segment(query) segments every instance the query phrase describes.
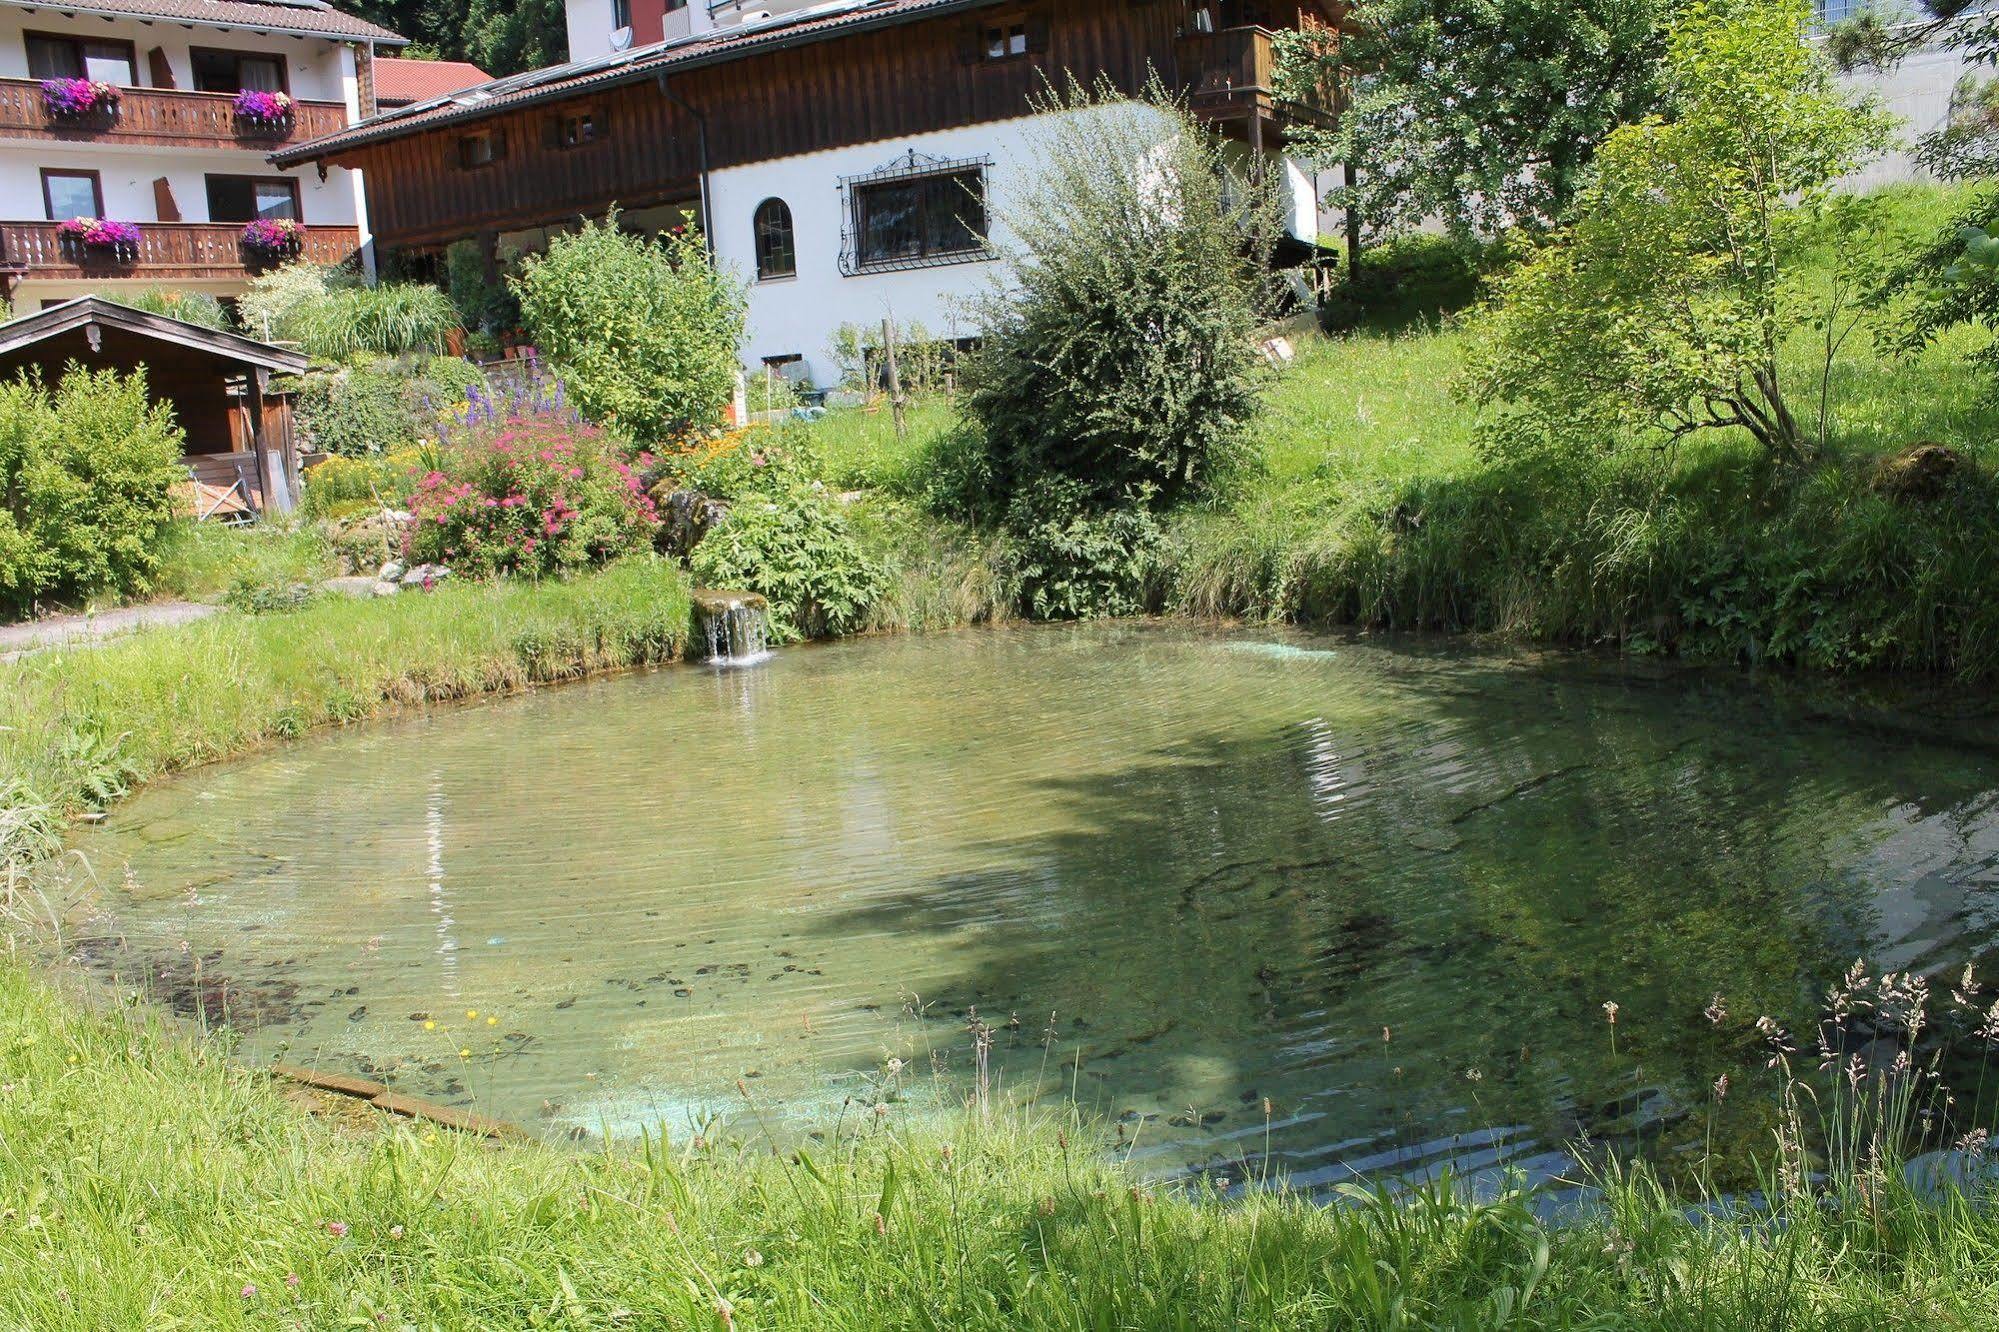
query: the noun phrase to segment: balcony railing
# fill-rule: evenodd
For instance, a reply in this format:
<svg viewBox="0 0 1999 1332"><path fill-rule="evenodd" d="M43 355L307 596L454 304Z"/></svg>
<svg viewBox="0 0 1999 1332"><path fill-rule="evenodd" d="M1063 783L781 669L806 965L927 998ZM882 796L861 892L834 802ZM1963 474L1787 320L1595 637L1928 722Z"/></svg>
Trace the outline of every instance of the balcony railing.
<svg viewBox="0 0 1999 1332"><path fill-rule="evenodd" d="M134 254L119 254L89 250L59 235L54 221L0 221L0 273L17 280L24 277L171 280L237 280L270 264L270 260L247 254L241 242L243 223L137 223L142 236ZM351 257L359 245L358 228L348 226L308 226L301 235L300 259L317 264L337 264Z"/></svg>
<svg viewBox="0 0 1999 1332"><path fill-rule="evenodd" d="M347 123L345 106L337 102L296 101L291 116L275 126L248 121L235 115L233 94L186 92L124 87L116 110L77 117L52 116L44 104L40 80L0 78L0 138L25 138L207 148L238 147L263 150L280 143L317 137L340 130Z"/></svg>
<svg viewBox="0 0 1999 1332"><path fill-rule="evenodd" d="M1306 101L1284 99L1277 91L1275 34L1266 28L1244 25L1208 33L1188 33L1179 38L1176 51L1181 86L1185 89L1190 111L1206 120L1229 120L1262 114L1282 122L1303 123L1330 128L1337 120L1330 99L1316 96Z"/></svg>

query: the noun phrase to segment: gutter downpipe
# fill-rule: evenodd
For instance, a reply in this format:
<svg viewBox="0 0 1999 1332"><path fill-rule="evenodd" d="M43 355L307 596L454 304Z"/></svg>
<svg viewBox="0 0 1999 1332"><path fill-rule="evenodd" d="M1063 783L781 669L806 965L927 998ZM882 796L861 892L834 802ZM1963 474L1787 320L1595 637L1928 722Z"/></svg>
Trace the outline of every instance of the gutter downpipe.
<svg viewBox="0 0 1999 1332"><path fill-rule="evenodd" d="M656 84L663 97L695 121L697 128L698 165L699 177L699 201L701 212L701 228L705 247L711 264L716 260L710 177L710 166L707 117L681 98L674 89L668 71L661 71L656 77Z"/></svg>

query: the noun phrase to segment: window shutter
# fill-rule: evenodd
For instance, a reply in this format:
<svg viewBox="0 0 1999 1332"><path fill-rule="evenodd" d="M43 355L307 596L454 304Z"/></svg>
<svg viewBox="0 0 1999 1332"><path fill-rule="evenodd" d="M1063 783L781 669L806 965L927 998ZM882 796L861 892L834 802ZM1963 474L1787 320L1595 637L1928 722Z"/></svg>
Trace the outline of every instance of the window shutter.
<svg viewBox="0 0 1999 1332"><path fill-rule="evenodd" d="M981 63L985 57L985 27L978 23L964 25L960 32L959 60L960 64L971 65Z"/></svg>
<svg viewBox="0 0 1999 1332"><path fill-rule="evenodd" d="M559 113L548 116L544 123L543 146L548 149L557 149L563 146L563 127L564 117Z"/></svg>
<svg viewBox="0 0 1999 1332"><path fill-rule="evenodd" d="M492 161L497 162L504 160L507 156L508 144L508 137L505 130L491 130L491 140L492 146L491 157Z"/></svg>
<svg viewBox="0 0 1999 1332"><path fill-rule="evenodd" d="M1051 21L1045 13L1037 13L1029 16L1025 22L1027 49L1030 54L1043 54L1049 49L1051 37Z"/></svg>

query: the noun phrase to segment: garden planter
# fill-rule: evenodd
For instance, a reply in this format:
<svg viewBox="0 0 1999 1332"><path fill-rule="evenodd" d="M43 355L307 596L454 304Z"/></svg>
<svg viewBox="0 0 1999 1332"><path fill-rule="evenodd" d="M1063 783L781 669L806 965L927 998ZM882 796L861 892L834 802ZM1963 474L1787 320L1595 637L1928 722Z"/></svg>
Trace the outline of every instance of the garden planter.
<svg viewBox="0 0 1999 1332"><path fill-rule="evenodd" d="M90 129L105 127L115 120L123 94L116 86L105 82L79 78L59 78L42 81L41 94L45 113L52 122L62 126Z"/></svg>
<svg viewBox="0 0 1999 1332"><path fill-rule="evenodd" d="M64 221L57 228L59 243L66 261L77 264L128 264L137 261L142 239L141 231L134 224L107 219L78 218Z"/></svg>
<svg viewBox="0 0 1999 1332"><path fill-rule="evenodd" d="M258 219L247 224L239 239L246 264L253 267L278 265L297 257L302 249L304 226L290 219Z"/></svg>
<svg viewBox="0 0 1999 1332"><path fill-rule="evenodd" d="M287 93L245 90L236 94L232 105L237 133L246 137L281 138L290 135L294 124L295 102Z"/></svg>

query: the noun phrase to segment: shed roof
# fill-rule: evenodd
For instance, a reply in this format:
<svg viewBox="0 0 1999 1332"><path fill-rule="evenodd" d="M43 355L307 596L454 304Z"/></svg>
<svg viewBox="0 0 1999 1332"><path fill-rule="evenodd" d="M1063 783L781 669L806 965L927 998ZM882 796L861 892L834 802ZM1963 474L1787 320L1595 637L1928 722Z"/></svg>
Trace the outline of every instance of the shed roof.
<svg viewBox="0 0 1999 1332"><path fill-rule="evenodd" d="M250 367L285 373L302 373L313 363L306 354L236 334L129 307L97 296L83 296L0 324L0 358L31 350L39 343L92 325L111 328L178 347L203 352Z"/></svg>
<svg viewBox="0 0 1999 1332"><path fill-rule="evenodd" d="M478 66L469 62L378 57L375 62L376 90L378 100L385 108L438 98L491 81L491 76Z"/></svg>

